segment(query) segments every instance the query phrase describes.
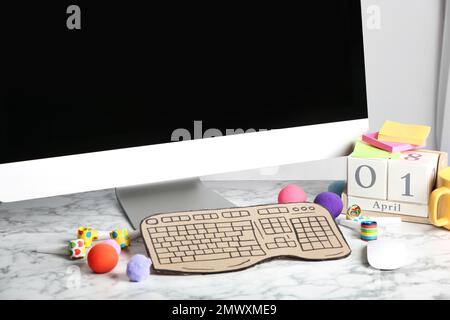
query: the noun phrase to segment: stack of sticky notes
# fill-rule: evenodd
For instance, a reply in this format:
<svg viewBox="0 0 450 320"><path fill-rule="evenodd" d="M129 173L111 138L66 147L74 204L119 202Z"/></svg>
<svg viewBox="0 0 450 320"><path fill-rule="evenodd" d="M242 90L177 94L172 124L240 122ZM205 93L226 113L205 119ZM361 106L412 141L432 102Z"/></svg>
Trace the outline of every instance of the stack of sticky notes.
<svg viewBox="0 0 450 320"><path fill-rule="evenodd" d="M362 141L357 141L352 155L353 157L366 158L379 158L398 159L401 152L422 148L426 145L426 141L431 130L430 126L404 124L392 121L386 121L379 132L364 134L362 137Z"/></svg>
<svg viewBox="0 0 450 320"><path fill-rule="evenodd" d="M386 121L383 126L379 132L378 136L378 140L388 142L394 142L403 144L420 145L425 145L429 134L430 135L431 127L422 125L414 125L404 124L396 122L390 121Z"/></svg>

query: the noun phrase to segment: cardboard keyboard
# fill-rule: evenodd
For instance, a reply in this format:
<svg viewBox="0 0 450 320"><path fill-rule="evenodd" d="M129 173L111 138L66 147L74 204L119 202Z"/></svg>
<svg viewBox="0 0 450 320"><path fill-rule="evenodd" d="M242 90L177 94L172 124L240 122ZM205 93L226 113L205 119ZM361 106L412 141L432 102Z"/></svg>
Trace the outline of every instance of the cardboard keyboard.
<svg viewBox="0 0 450 320"><path fill-rule="evenodd" d="M268 259L278 257L290 257L308 260L327 260L344 258L352 252L329 212L322 206L312 203L290 203L225 209L221 209L181 212L152 215L141 222L141 232L155 271L190 273L211 273L233 271L246 268Z"/></svg>

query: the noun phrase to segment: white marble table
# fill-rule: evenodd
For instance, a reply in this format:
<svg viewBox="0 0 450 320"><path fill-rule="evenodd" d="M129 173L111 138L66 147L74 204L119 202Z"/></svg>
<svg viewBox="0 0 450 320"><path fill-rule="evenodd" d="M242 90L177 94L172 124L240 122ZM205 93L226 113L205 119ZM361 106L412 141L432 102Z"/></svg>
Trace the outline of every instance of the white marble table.
<svg viewBox="0 0 450 320"><path fill-rule="evenodd" d="M146 281L139 283L128 282L125 272L127 261L133 254L146 252L141 240L134 243L128 252L122 253L120 262L113 272L101 275L92 274L85 261L72 261L60 256L34 253L30 251L40 245L61 243L74 237L78 226L87 225L103 230L129 226L116 201L113 190L101 191L0 205L0 299L408 299L450 299L450 232L427 225L403 223L380 230L380 237L398 239L406 242L411 256L411 264L395 271L378 271L368 266L365 254L365 245L352 230L342 227L343 232L352 250L352 254L345 259L325 262L312 262L288 260L274 260L242 271L222 274L183 276L151 275ZM276 202L277 191L287 182L260 182L242 181L238 182L207 182L206 184L237 205L252 205ZM307 190L310 201L317 192L326 191L327 182L297 182Z"/></svg>

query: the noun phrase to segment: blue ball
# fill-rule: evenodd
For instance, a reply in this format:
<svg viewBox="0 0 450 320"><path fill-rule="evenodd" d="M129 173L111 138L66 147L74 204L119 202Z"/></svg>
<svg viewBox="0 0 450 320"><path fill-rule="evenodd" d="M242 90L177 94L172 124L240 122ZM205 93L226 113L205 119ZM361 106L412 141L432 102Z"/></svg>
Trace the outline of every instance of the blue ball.
<svg viewBox="0 0 450 320"><path fill-rule="evenodd" d="M132 257L128 263L126 272L129 279L134 282L139 282L144 280L149 276L150 272L151 260L147 257L141 254L137 254Z"/></svg>
<svg viewBox="0 0 450 320"><path fill-rule="evenodd" d="M336 194L332 192L323 192L316 196L314 203L321 205L327 209L330 213L335 220L341 213L343 208L343 203L340 197Z"/></svg>
<svg viewBox="0 0 450 320"><path fill-rule="evenodd" d="M337 194L339 197L343 193L346 187L346 181L339 180L341 181L335 181L331 183L328 187L328 191Z"/></svg>

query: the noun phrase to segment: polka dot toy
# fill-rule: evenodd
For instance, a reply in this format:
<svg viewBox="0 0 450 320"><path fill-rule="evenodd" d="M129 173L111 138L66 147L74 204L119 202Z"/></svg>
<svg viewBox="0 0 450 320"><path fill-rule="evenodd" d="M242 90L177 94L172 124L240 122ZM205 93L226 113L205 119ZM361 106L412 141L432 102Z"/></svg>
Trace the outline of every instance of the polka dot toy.
<svg viewBox="0 0 450 320"><path fill-rule="evenodd" d="M83 239L85 244L85 247L88 248L92 246L92 242L95 240L98 240L99 236L99 234L98 230L95 230L90 227L83 226L83 227L78 228L77 237L79 239Z"/></svg>
<svg viewBox="0 0 450 320"><path fill-rule="evenodd" d="M73 240L69 241L69 255L71 259L81 259L85 257L86 255L86 251L85 244L83 239L75 239L77 240Z"/></svg>
<svg viewBox="0 0 450 320"><path fill-rule="evenodd" d="M119 259L119 255L114 247L108 244L100 243L91 248L87 256L88 264L92 271L96 273L106 273L111 271L115 268L118 263Z"/></svg>
<svg viewBox="0 0 450 320"><path fill-rule="evenodd" d="M110 232L110 237L118 243L122 250L130 246L131 244L128 229L126 228L123 229L117 229Z"/></svg>

